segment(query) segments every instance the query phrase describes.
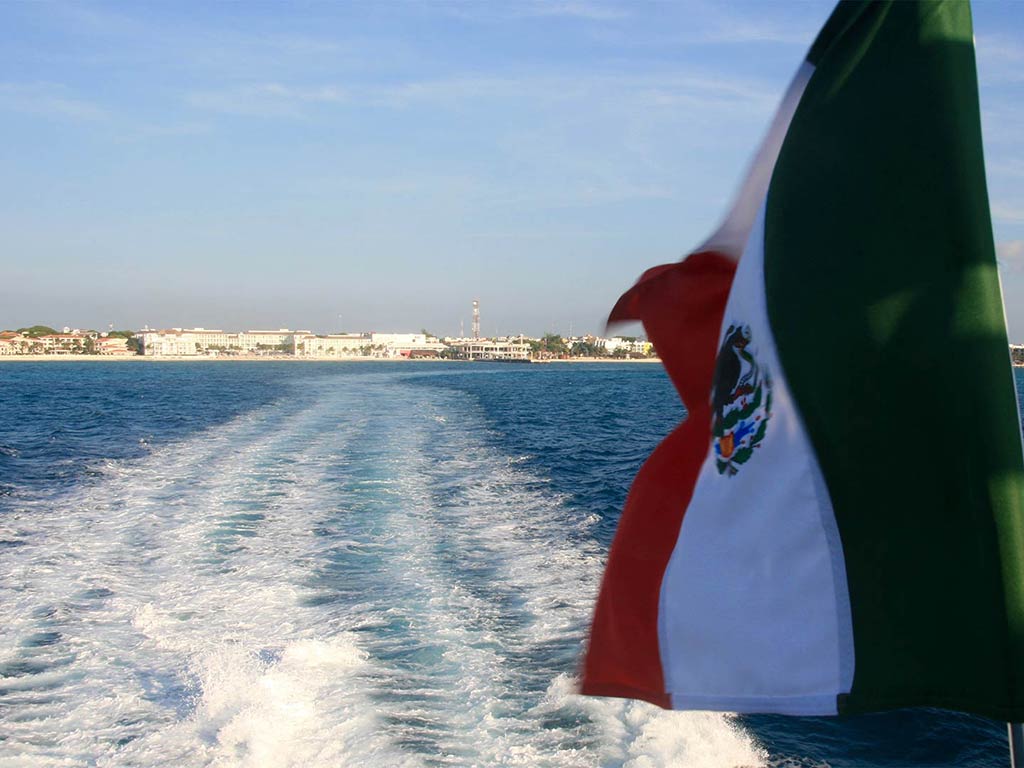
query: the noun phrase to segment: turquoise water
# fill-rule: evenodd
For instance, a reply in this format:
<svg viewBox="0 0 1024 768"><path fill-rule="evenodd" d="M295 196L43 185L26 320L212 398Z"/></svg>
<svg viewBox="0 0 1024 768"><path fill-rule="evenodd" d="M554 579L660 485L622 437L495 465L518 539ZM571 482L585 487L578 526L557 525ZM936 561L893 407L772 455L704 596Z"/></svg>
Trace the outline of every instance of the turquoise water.
<svg viewBox="0 0 1024 768"><path fill-rule="evenodd" d="M1004 725L952 713L910 711L850 719L755 717L663 712L646 704L576 697L574 675L608 544L633 475L644 457L685 413L660 367L632 365L489 366L448 364L94 363L16 363L0 367L0 763L32 765L335 766L339 765L708 766L1003 766L1007 759Z"/></svg>

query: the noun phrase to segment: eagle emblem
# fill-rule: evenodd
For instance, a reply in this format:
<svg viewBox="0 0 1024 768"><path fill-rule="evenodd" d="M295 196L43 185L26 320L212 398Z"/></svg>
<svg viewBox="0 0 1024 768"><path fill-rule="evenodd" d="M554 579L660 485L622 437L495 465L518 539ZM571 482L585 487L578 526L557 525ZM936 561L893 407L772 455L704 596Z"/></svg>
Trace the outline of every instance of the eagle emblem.
<svg viewBox="0 0 1024 768"><path fill-rule="evenodd" d="M730 477L737 474L741 465L747 462L764 439L771 414L772 395L770 374L756 360L751 347L751 331L749 325L734 324L728 327L716 361L712 390L712 431L717 471Z"/></svg>

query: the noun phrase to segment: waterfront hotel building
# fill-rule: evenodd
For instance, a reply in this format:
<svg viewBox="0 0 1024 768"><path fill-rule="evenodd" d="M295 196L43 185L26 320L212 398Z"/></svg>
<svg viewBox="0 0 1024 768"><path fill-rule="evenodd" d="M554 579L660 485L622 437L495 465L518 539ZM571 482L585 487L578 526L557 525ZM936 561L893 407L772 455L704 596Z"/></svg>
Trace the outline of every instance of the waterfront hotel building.
<svg viewBox="0 0 1024 768"><path fill-rule="evenodd" d="M154 357L176 357L254 354L270 355L277 354L308 358L383 357L439 355L446 345L424 334L393 333L337 334L318 335L306 330L292 331L288 329L273 331L252 330L237 332L200 328L174 328L165 330L146 330L137 334L143 355Z"/></svg>

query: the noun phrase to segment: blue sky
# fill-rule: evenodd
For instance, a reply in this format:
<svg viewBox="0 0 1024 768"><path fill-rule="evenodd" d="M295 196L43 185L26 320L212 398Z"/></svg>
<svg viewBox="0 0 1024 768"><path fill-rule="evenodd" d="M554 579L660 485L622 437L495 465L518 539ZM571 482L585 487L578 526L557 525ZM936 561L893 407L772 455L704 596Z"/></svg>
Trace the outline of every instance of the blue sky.
<svg viewBox="0 0 1024 768"><path fill-rule="evenodd" d="M160 3L12 2L0 4L0 262L0 328L23 325L269 327L457 333L474 297L481 299L484 334L599 331L614 299L648 266L678 259L716 226L783 90L833 3L549 1L545 2ZM974 8L989 184L1012 338L1024 341L1024 4L981 1Z"/></svg>

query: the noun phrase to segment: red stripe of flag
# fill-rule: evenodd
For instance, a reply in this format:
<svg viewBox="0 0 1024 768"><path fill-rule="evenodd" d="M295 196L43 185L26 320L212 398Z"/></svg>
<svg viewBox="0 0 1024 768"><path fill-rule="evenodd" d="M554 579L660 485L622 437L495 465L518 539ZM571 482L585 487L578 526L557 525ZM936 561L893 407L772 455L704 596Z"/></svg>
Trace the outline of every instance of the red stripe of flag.
<svg viewBox="0 0 1024 768"><path fill-rule="evenodd" d="M642 699L666 708L672 707L664 681L658 638L658 614L661 583L711 440L710 394L722 319L736 266L734 260L716 252L700 252L678 263L651 268L619 299L608 321L640 320L689 412L686 420L661 443L642 466L630 490L610 553L592 624L589 646L583 665L581 693Z"/></svg>

